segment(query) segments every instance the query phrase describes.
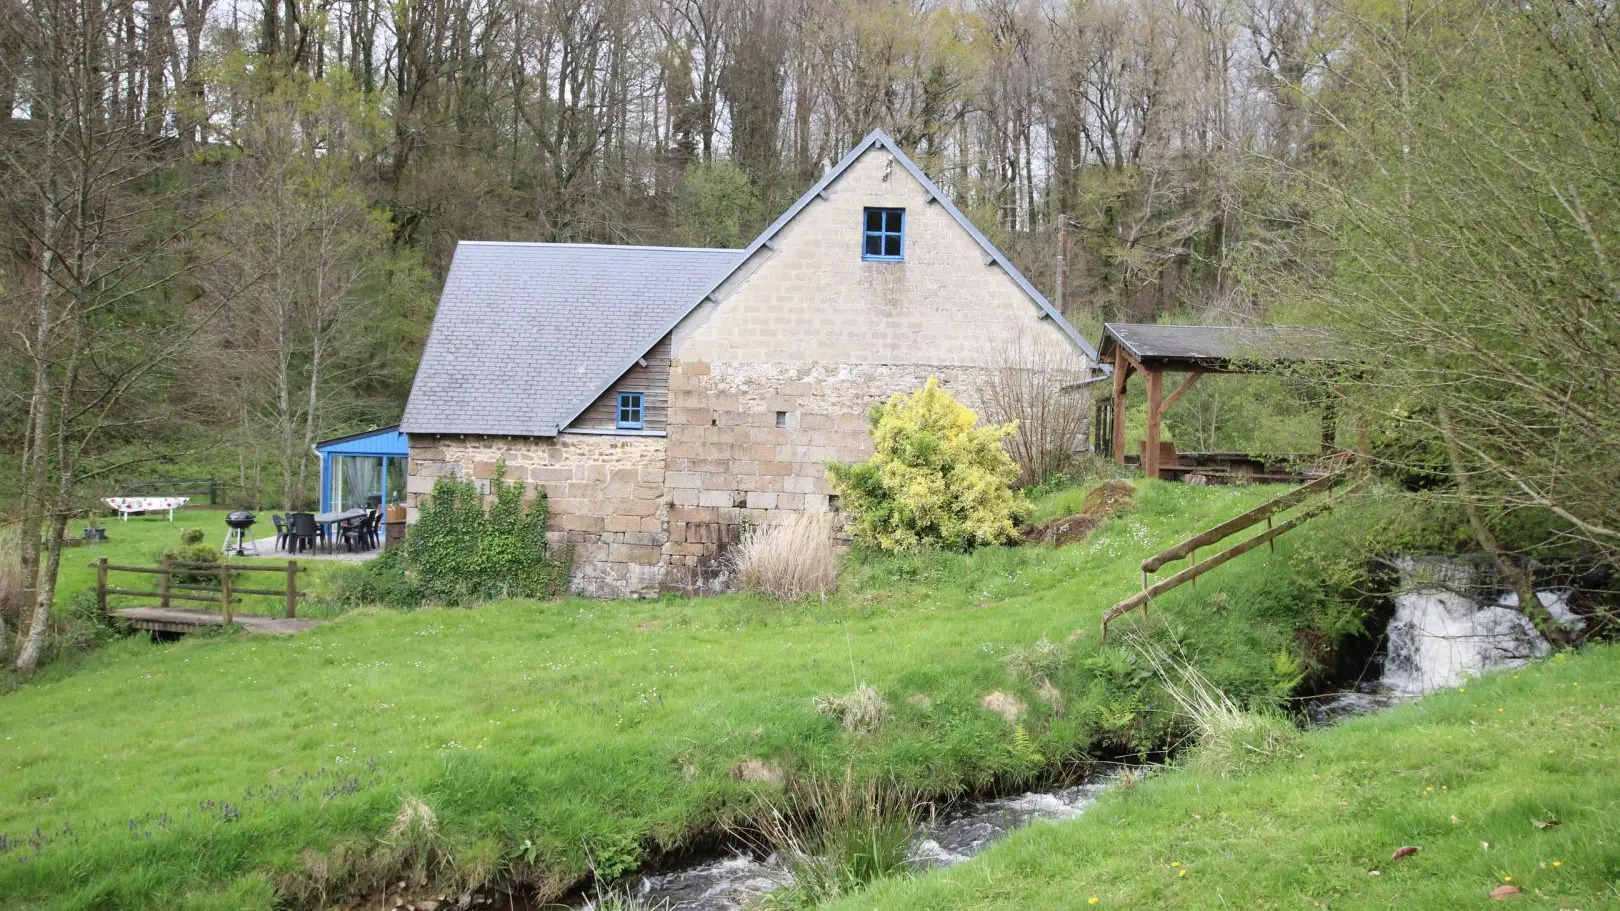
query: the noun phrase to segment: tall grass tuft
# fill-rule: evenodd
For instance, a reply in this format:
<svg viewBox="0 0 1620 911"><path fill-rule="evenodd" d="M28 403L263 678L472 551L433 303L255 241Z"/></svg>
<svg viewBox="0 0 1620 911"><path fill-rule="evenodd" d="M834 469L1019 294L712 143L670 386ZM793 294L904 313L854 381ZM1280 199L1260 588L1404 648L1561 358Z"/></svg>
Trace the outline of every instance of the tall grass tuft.
<svg viewBox="0 0 1620 911"><path fill-rule="evenodd" d="M792 877L792 885L768 894L763 906L771 908L809 908L853 893L877 879L907 872L907 847L920 819L920 804L915 793L901 785L873 780L858 784L848 768L841 778L805 780L784 796L768 803L753 822L766 847L784 860Z"/></svg>
<svg viewBox="0 0 1620 911"><path fill-rule="evenodd" d="M835 718L843 729L856 736L864 736L876 733L882 726L887 717L889 709L887 701L876 689L861 681L853 692L845 694L816 696L813 701L817 713Z"/></svg>
<svg viewBox="0 0 1620 911"><path fill-rule="evenodd" d="M1161 684L1191 725L1197 744L1186 756L1186 765L1197 772L1221 778L1242 777L1269 763L1292 753L1300 737L1298 729L1285 718L1275 713L1245 711L1193 665L1172 655L1156 644L1140 639L1132 644L1153 668Z"/></svg>
<svg viewBox="0 0 1620 911"><path fill-rule="evenodd" d="M796 600L812 594L824 597L837 587L837 554L834 544L835 516L830 513L794 513L783 523L752 527L730 554L740 588L784 600Z"/></svg>

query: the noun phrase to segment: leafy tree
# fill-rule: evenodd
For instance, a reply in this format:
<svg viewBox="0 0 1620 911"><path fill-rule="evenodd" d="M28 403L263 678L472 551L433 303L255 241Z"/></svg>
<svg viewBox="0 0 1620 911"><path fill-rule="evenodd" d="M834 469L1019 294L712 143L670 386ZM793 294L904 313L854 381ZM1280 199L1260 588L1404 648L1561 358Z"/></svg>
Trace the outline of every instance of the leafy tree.
<svg viewBox="0 0 1620 911"><path fill-rule="evenodd" d="M1620 154L1620 56L1607 15L1574 0L1521 5L1455 0L1417 11L1411 5L1369 7L1354 18L1344 91L1325 96L1338 126L1323 137L1335 180L1300 174L1315 190L1317 257L1297 286L1317 317L1338 324L1365 373L1349 394L1408 443L1380 448L1406 473L1434 473L1437 460L1447 483L1433 491L1461 506L1477 541L1545 630L1525 560L1502 535L1509 522L1535 512L1557 519L1551 544L1572 544L1620 568L1620 411L1613 407L1620 355L1620 275L1613 262L1620 235L1620 187L1613 175Z"/></svg>
<svg viewBox="0 0 1620 911"><path fill-rule="evenodd" d="M1002 443L1015 432L1015 425L981 425L975 412L960 403L931 378L922 390L911 396L897 394L873 412L874 457L864 463L828 465L832 482L855 519L855 535L863 542L885 550L904 552L932 546L958 550L1013 541L1018 523L1028 512L1029 503L1011 489L1020 471Z"/></svg>
<svg viewBox="0 0 1620 911"><path fill-rule="evenodd" d="M686 184L675 204L675 236L681 245L712 247L743 247L756 234L761 204L759 193L742 170L730 162L695 163L686 169Z"/></svg>

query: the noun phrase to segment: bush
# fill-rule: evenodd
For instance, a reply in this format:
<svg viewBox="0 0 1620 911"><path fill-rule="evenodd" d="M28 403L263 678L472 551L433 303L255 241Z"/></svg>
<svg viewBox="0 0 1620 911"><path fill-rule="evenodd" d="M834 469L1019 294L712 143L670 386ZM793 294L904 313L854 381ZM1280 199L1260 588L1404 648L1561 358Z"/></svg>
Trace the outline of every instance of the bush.
<svg viewBox="0 0 1620 911"><path fill-rule="evenodd" d="M384 550L371 561L340 566L329 576L324 592L319 596L321 601L338 612L369 606L381 606L402 609L413 609L420 606L423 598L406 573L405 550L396 547Z"/></svg>
<svg viewBox="0 0 1620 911"><path fill-rule="evenodd" d="M923 389L909 397L897 394L873 413L874 456L866 463L828 465L832 483L855 518L855 535L861 542L892 552L911 552L928 546L960 550L1015 541L1017 525L1030 510L1029 502L1010 488L1020 472L1002 444L1014 430L1013 425L989 426L979 425L977 415L946 392L931 378Z"/></svg>
<svg viewBox="0 0 1620 911"><path fill-rule="evenodd" d="M491 483L493 500L486 514L482 497L473 482L442 476L406 540L405 569L421 601L454 604L505 597L549 597L567 584L567 561L554 559L544 538L550 508L544 492L525 505L523 483L504 481L505 463L501 462Z"/></svg>
<svg viewBox="0 0 1620 911"><path fill-rule="evenodd" d="M219 563L221 555L219 550L211 546L200 544L186 544L176 549L165 553L164 558L176 563L206 564L211 566ZM199 585L216 584L220 578L219 574L215 571L200 568L193 571L182 569L173 572L173 581L180 584Z"/></svg>
<svg viewBox="0 0 1620 911"><path fill-rule="evenodd" d="M53 612L48 632L46 662L54 661L71 654L89 652L111 640L117 633L106 617L102 614L94 592L82 591L70 596L64 608Z"/></svg>
<svg viewBox="0 0 1620 911"><path fill-rule="evenodd" d="M837 556L833 541L834 517L830 514L795 513L781 524L751 527L730 556L740 588L785 600L794 600L810 594L825 595L837 586Z"/></svg>
<svg viewBox="0 0 1620 911"><path fill-rule="evenodd" d="M192 546L202 544L204 539L205 534L202 529L188 528L180 530L180 541L182 545Z"/></svg>

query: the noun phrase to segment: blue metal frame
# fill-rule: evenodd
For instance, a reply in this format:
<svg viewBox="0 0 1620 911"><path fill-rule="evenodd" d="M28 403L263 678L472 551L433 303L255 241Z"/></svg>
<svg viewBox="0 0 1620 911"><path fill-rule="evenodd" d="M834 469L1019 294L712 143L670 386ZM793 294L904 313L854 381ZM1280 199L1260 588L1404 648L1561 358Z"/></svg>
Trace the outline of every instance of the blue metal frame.
<svg viewBox="0 0 1620 911"><path fill-rule="evenodd" d="M863 261L899 262L905 259L905 209L888 207L866 207L863 211L861 250ZM899 252L894 255L881 252L888 248L890 239L895 240ZM870 252L869 247L875 239L879 253ZM878 226L873 228L873 217L877 216Z"/></svg>
<svg viewBox="0 0 1620 911"><path fill-rule="evenodd" d="M320 494L322 512L332 509L333 478L332 463L333 456L353 456L381 458L381 488L376 492L383 497L385 504L389 502L387 488L390 463L394 461L408 462L409 449L405 435L395 426L319 442L315 448L320 456L321 477Z"/></svg>
<svg viewBox="0 0 1620 911"><path fill-rule="evenodd" d="M617 399L616 426L620 429L643 429L645 421L644 408L644 394L640 392L620 392Z"/></svg>

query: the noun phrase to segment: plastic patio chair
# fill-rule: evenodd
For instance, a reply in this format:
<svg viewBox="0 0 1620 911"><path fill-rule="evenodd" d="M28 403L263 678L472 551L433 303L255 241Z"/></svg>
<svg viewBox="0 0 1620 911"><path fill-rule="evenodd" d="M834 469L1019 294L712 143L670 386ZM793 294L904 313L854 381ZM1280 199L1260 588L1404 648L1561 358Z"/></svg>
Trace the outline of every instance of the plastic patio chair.
<svg viewBox="0 0 1620 911"><path fill-rule="evenodd" d="M298 553L308 549L313 550L320 535L320 527L314 520L314 515L307 512L297 512L290 515L290 529L289 542Z"/></svg>

